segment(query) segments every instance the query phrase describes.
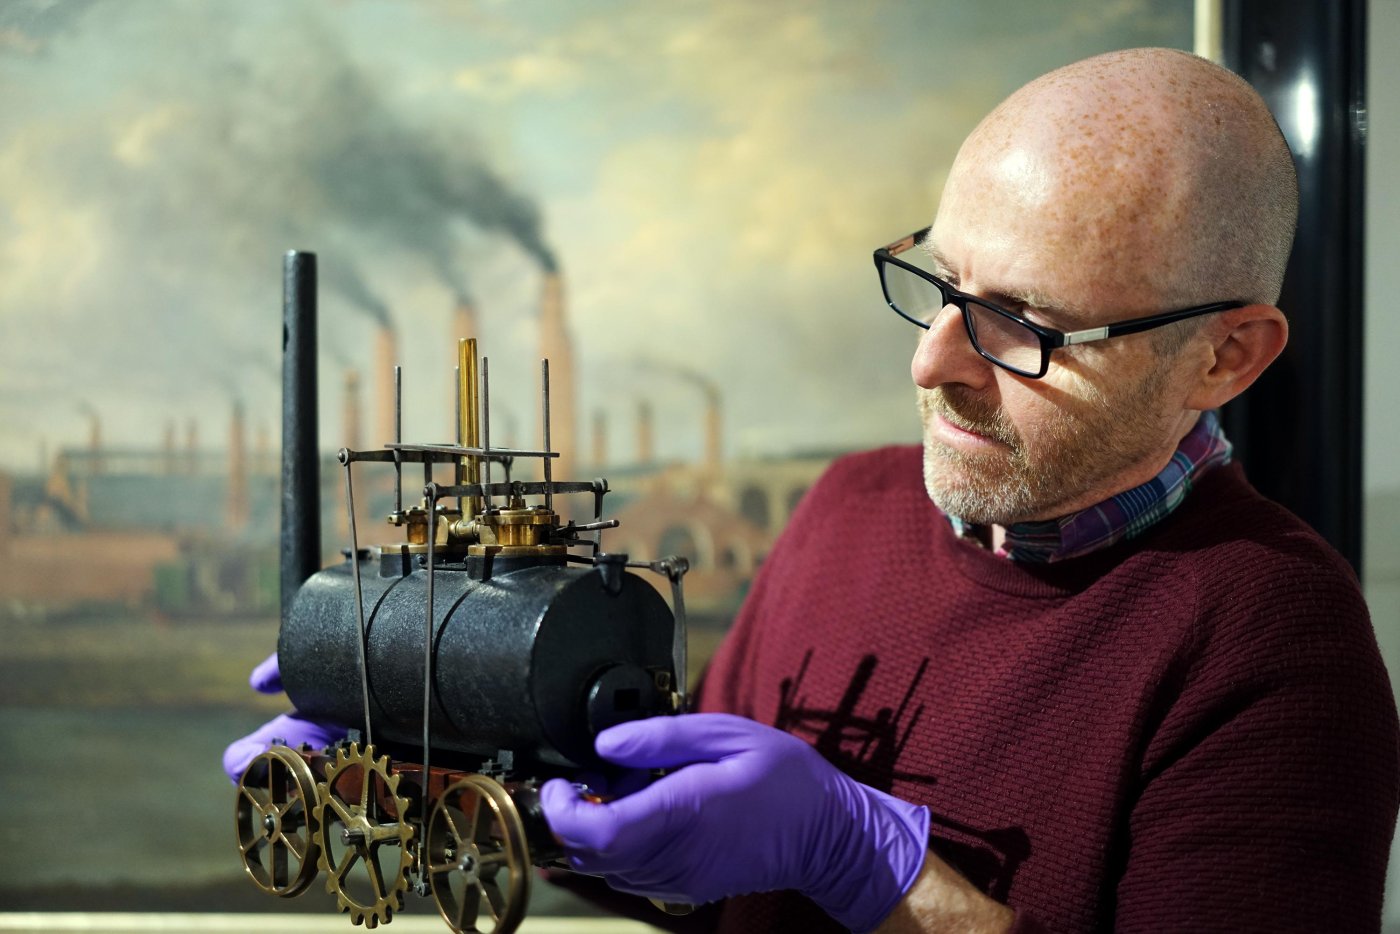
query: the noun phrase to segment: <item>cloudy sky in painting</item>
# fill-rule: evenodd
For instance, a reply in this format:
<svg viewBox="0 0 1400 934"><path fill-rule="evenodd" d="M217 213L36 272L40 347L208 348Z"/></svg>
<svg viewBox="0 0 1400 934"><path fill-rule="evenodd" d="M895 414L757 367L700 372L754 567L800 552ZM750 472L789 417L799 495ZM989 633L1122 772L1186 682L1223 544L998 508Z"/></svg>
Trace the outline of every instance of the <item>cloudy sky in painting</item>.
<svg viewBox="0 0 1400 934"><path fill-rule="evenodd" d="M703 375L722 387L729 456L857 447L917 438L906 364L916 335L882 308L869 251L928 222L955 146L994 103L1029 77L1093 52L1139 44L1188 45L1192 2L987 0L980 2L425 2L169 3L156 0L4 0L0 8L0 467L32 471L42 451L86 442L89 410L98 412L108 443L155 447L170 419L222 444L231 399L245 401L253 424L277 433L281 252L295 245L321 254L323 441L339 446L338 372L369 367L373 320L387 315L399 333L410 437L443 438L452 352L448 316L459 295L477 304L499 418L530 426L541 263L556 260L566 279L582 416L608 409L616 459L627 460L635 397L654 398L662 457L693 457L699 448L701 394L677 370Z"/></svg>

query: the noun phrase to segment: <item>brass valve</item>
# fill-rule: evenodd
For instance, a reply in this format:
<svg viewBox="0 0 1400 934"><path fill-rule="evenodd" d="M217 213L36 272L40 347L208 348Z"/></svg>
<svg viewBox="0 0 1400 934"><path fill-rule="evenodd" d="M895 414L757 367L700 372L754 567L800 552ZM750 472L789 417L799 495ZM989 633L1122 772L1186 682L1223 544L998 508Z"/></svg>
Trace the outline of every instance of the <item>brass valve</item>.
<svg viewBox="0 0 1400 934"><path fill-rule="evenodd" d="M471 555L499 554L506 556L529 555L560 555L566 552L564 544L550 544L551 533L557 528L558 515L543 506L526 507L520 499L513 499L508 507L486 511L479 518L483 543L470 546L468 550Z"/></svg>
<svg viewBox="0 0 1400 934"><path fill-rule="evenodd" d="M389 524L405 527L406 542L411 546L426 546L428 541L429 527L429 514L426 502L422 505L408 508L399 513L389 515ZM454 532L461 523L461 511L439 504L437 511L437 521L438 531L436 544L443 545L450 543Z"/></svg>

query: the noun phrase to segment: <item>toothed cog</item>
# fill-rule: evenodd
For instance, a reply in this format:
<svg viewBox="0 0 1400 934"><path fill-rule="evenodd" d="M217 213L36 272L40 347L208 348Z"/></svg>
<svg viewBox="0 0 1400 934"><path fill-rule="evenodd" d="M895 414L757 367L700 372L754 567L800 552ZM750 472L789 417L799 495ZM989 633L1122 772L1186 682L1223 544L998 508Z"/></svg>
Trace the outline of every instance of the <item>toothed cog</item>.
<svg viewBox="0 0 1400 934"><path fill-rule="evenodd" d="M400 776L390 774L388 756L375 757L373 746L361 751L358 742L337 748L335 763L328 767L324 781L318 786L315 812L320 838L319 868L327 873L327 891L336 896L339 911L348 912L354 924L372 928L391 920L393 912L401 909L414 859L414 828L406 820L410 802L398 794Z"/></svg>

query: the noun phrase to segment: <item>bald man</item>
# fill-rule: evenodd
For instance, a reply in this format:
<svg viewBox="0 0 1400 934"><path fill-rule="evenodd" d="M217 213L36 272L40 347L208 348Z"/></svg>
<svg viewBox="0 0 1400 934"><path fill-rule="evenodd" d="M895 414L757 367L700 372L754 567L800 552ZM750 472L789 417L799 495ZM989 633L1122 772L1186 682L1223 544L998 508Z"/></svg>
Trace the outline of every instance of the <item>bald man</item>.
<svg viewBox="0 0 1400 934"><path fill-rule="evenodd" d="M1359 588L1347 565L1307 526L1251 489L1214 414L1278 357L1289 328L1276 303L1296 221L1297 185L1287 147L1262 100L1238 77L1199 58L1169 50L1127 50L1061 68L1016 92L979 125L958 153L932 226L875 252L886 301L923 331L911 365L925 434L922 448L889 448L839 460L805 500L765 566L703 684L700 714L620 725L599 735L598 752L624 770L607 804L553 781L541 793L546 815L578 870L601 876L616 889L674 902L723 902L685 920L730 931L1376 931L1398 797L1396 709ZM645 769L667 774L629 794Z"/></svg>

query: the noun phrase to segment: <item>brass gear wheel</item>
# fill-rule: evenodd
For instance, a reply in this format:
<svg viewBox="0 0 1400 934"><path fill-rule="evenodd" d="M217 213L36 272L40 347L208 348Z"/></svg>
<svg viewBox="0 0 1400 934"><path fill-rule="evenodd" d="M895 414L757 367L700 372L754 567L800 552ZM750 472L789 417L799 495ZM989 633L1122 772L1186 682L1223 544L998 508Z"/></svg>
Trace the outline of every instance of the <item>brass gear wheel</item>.
<svg viewBox="0 0 1400 934"><path fill-rule="evenodd" d="M319 832L319 868L328 872L327 891L336 896L338 910L349 913L353 923L370 928L390 921L394 911L401 909L413 861L413 826L406 821L411 802L397 794L400 776L390 774L388 756L375 757L372 745L362 752L358 742L336 748L336 761L327 767L325 779L317 788L315 818Z"/></svg>
<svg viewBox="0 0 1400 934"><path fill-rule="evenodd" d="M456 934L485 931L494 934L512 934L523 920L528 903L532 871L524 824L514 802L501 784L486 776L473 774L456 781L444 791L433 807L427 826L427 873L434 900L445 921ZM488 922L484 929L477 926L481 920Z"/></svg>
<svg viewBox="0 0 1400 934"><path fill-rule="evenodd" d="M254 758L244 771L238 783L235 814L240 856L245 870L256 886L264 892L282 897L301 895L315 877L320 857L317 818L317 785L310 768L300 755L285 745L274 745Z"/></svg>

